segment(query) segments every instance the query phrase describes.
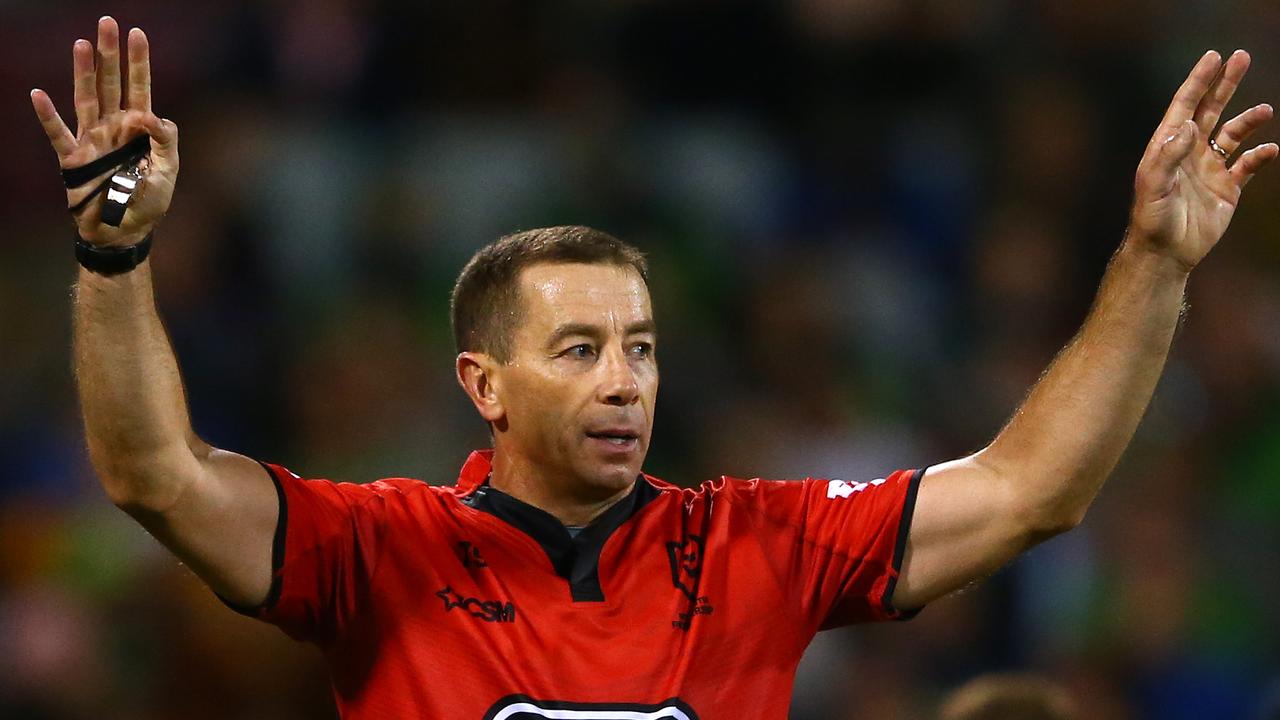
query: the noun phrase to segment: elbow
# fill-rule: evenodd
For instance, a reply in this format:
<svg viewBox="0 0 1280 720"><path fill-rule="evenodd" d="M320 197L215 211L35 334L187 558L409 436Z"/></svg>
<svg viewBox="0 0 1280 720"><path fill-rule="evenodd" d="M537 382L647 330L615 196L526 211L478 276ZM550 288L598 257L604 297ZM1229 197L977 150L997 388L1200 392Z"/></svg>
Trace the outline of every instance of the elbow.
<svg viewBox="0 0 1280 720"><path fill-rule="evenodd" d="M1065 512L1050 516L1035 528L1035 536L1038 537L1038 542L1042 542L1058 535L1065 533L1078 527L1083 521L1085 512L1081 511Z"/></svg>
<svg viewBox="0 0 1280 720"><path fill-rule="evenodd" d="M111 471L98 470L97 473L100 484L108 498L117 508L134 517L162 515L166 510L174 505L178 493L173 489L155 481L148 475L136 472L115 470Z"/></svg>
<svg viewBox="0 0 1280 720"><path fill-rule="evenodd" d="M1077 504L1048 501L1038 503L1019 512L1018 515L1026 519L1024 531L1033 546L1074 529L1083 522L1088 507Z"/></svg>
<svg viewBox="0 0 1280 720"><path fill-rule="evenodd" d="M985 451L976 455L974 459L1003 484L1008 514L1013 520L1018 532L1026 539L1025 546L1029 547L1076 528L1082 523L1092 498L1082 496L1077 490L1085 485L1075 477L1065 482L1045 482L1039 472L1031 471L1024 465L1015 465L998 461Z"/></svg>
<svg viewBox="0 0 1280 720"><path fill-rule="evenodd" d="M91 450L90 457L100 484L108 498L115 506L133 517L162 515L176 504L186 485L182 478L191 477L190 457L186 459L163 455L146 458L123 458L112 456L104 456Z"/></svg>
<svg viewBox="0 0 1280 720"><path fill-rule="evenodd" d="M119 508L124 509L137 504L140 484L132 463L128 462L117 453L113 453L94 442L91 436L88 449L90 462L99 484L111 502Z"/></svg>

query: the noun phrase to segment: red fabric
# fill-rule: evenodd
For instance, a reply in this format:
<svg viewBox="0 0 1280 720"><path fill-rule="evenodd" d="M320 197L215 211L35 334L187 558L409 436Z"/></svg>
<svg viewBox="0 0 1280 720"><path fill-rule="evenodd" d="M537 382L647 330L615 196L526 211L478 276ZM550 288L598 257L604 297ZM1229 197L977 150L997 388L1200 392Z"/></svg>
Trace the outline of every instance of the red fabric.
<svg viewBox="0 0 1280 720"><path fill-rule="evenodd" d="M603 704L598 708L634 709L678 697L682 712L654 718L786 718L795 669L805 647L819 628L901 616L885 602L900 561L903 509L912 502L920 472L898 471L875 483L719 479L694 489L680 489L646 476L660 494L617 529L604 545L598 567L604 602L572 602L568 582L556 575L543 548L524 532L461 501L488 477L491 452L472 453L455 487L432 486L415 480L393 479L362 485L300 479L279 465L270 465L285 498L285 536L274 602L255 613L298 639L318 643L328 655L338 708L345 719L537 717L498 712L499 699L516 694L542 701Z"/></svg>

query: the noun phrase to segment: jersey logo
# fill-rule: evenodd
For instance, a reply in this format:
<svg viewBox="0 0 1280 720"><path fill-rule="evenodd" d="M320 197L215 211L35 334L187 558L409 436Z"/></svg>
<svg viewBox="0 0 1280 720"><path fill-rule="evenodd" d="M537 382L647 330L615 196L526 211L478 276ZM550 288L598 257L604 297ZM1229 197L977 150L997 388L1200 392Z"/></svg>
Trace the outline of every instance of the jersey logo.
<svg viewBox="0 0 1280 720"><path fill-rule="evenodd" d="M449 585L434 594L443 600L445 611L448 612L456 608L465 612L486 622L497 622L510 623L516 620L516 609L513 603L494 600L483 601L475 598L467 598L453 590Z"/></svg>
<svg viewBox="0 0 1280 720"><path fill-rule="evenodd" d="M872 486L878 486L886 483L886 478L880 478L867 482L859 482L851 483L838 479L829 480L826 495L827 499L842 498L846 498L854 493L863 491Z"/></svg>
<svg viewBox="0 0 1280 720"><path fill-rule="evenodd" d="M681 630L688 630L695 616L712 614L713 609L709 596L698 596L700 576L704 558L703 537L696 535L686 535L684 542L667 542L666 546L673 585L691 602L687 610L678 612L671 626Z"/></svg>
<svg viewBox="0 0 1280 720"><path fill-rule="evenodd" d="M457 543L457 549L459 556L464 568L486 568L487 564L483 558L478 547L468 541L461 541Z"/></svg>
<svg viewBox="0 0 1280 720"><path fill-rule="evenodd" d="M483 720L698 720L697 713L679 698L671 698L656 704L612 703L580 703L536 700L524 695L509 695L499 700L484 716Z"/></svg>
<svg viewBox="0 0 1280 720"><path fill-rule="evenodd" d="M698 580L701 572L703 560L703 540L701 536L695 535L686 535L684 542L667 542L666 546L672 577L673 585L680 590L691 600L696 599Z"/></svg>

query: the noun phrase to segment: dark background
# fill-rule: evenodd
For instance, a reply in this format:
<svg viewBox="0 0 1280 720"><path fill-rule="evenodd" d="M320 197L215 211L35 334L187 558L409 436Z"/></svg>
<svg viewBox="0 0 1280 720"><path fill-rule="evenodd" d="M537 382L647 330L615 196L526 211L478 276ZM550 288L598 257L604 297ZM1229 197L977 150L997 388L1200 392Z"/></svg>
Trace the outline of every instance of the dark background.
<svg viewBox="0 0 1280 720"><path fill-rule="evenodd" d="M155 110L181 126L182 174L153 256L159 302L185 374L196 429L207 441L315 476L361 481L398 474L447 484L486 432L452 379L446 296L468 254L502 233L550 224L595 224L651 254L664 379L649 472L686 486L716 475L866 478L961 456L987 443L1084 316L1106 261L1123 235L1135 166L1172 94L1203 50L1249 48L1255 64L1226 116L1280 95L1280 6L1267 0L984 2L976 0L684 0L393 2L9 2L0 4L0 133L0 228L0 717L313 719L332 713L318 653L222 608L198 580L106 500L88 466L69 367L68 296L76 272L55 159L30 109L29 88L44 87L72 120L70 47L105 11L152 37ZM977 587L936 603L911 623L828 632L817 639L798 675L793 718L929 717L942 692L986 670L1037 671L1067 686L1094 718L1261 718L1280 687L1280 403L1280 175L1271 167L1251 185L1226 237L1190 280L1190 313L1138 437L1082 527L1037 549Z"/></svg>

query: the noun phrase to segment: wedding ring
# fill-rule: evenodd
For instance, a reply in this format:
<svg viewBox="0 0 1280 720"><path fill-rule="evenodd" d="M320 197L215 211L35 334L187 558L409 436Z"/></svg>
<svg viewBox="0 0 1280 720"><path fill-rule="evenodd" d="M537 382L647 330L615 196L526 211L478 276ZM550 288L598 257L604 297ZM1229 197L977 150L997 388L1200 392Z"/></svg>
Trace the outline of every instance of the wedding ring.
<svg viewBox="0 0 1280 720"><path fill-rule="evenodd" d="M1226 150L1216 143L1215 139L1210 139L1208 143L1211 149L1221 157L1225 163L1229 159L1229 154Z"/></svg>

